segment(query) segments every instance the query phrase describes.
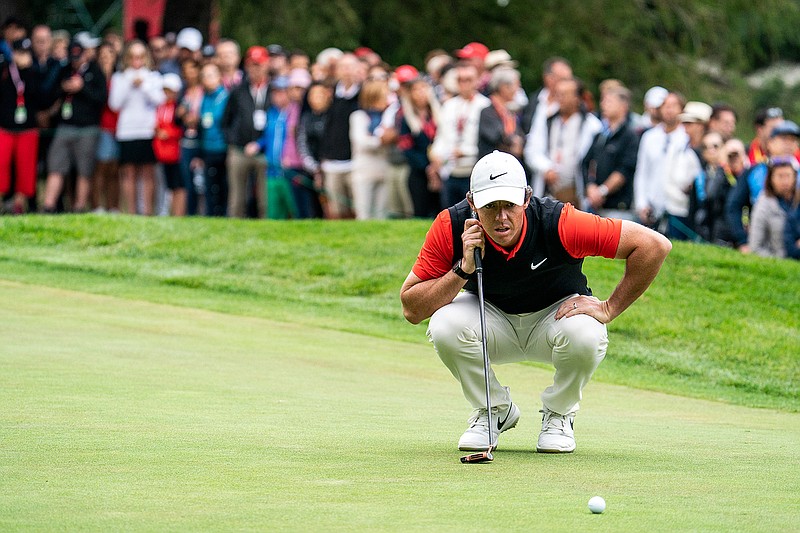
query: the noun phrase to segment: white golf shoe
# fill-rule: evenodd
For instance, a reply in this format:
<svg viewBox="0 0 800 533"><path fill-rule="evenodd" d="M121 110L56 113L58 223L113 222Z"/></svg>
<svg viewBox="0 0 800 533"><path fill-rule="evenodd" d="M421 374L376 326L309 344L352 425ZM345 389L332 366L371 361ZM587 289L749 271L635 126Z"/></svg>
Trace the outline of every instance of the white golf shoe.
<svg viewBox="0 0 800 533"><path fill-rule="evenodd" d="M574 451L576 447L573 428L574 413L563 415L554 412L544 408L541 412L543 413L542 424L542 429L538 439L537 452L542 453L570 453Z"/></svg>
<svg viewBox="0 0 800 533"><path fill-rule="evenodd" d="M469 426L460 439L458 445L459 450L466 451L484 451L488 449L489 435L487 409L476 409L469 421ZM492 435L492 448L496 449L498 435L503 432L515 427L520 417L520 410L512 401L508 406L498 407L492 407L492 421L494 428Z"/></svg>

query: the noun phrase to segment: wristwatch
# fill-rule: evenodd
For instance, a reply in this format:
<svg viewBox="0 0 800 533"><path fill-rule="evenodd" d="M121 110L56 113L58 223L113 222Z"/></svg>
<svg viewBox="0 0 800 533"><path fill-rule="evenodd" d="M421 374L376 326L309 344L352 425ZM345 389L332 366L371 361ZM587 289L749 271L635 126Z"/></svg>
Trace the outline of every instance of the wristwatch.
<svg viewBox="0 0 800 533"><path fill-rule="evenodd" d="M452 271L457 275L462 278L466 280L470 280L471 274L466 273L461 267L461 260L460 260L454 264Z"/></svg>

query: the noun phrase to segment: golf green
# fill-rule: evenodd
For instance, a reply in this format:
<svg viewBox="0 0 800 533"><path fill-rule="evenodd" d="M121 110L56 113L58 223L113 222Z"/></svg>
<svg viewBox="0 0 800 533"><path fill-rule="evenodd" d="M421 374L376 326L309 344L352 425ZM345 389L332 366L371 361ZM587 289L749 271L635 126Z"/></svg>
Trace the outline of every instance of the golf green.
<svg viewBox="0 0 800 533"><path fill-rule="evenodd" d="M683 398L594 382L589 385L575 423L578 451L569 455L534 454L539 425L538 394L552 379L549 371L519 364L495 369L523 411L518 427L502 436L493 464L461 465L456 444L470 414L457 386L431 347L288 323L0 281L3 347L0 351L0 530L211 530L674 531L785 531L797 529L800 508L800 415ZM586 504L593 495L603 495L608 507L603 515L591 515Z"/></svg>

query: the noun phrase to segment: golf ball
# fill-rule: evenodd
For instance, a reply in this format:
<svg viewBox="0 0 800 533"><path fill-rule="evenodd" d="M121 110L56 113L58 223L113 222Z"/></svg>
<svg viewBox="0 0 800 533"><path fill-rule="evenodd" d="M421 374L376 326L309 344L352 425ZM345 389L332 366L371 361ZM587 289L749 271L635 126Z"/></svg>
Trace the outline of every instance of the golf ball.
<svg viewBox="0 0 800 533"><path fill-rule="evenodd" d="M605 510L606 506L606 502L601 496L595 496L590 499L588 503L588 507L591 512L595 514L600 514Z"/></svg>

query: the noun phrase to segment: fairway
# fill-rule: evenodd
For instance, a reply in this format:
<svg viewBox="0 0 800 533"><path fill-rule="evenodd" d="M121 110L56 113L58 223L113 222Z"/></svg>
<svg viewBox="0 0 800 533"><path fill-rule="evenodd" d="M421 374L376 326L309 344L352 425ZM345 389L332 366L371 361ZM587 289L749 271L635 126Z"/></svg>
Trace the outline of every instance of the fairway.
<svg viewBox="0 0 800 533"><path fill-rule="evenodd" d="M577 453L563 456L532 454L539 428L538 392L550 382L549 371L522 365L497 367L497 374L510 388L523 413L518 427L502 436L494 464L460 465L456 443L470 413L456 384L429 346L287 323L1 281L3 345L0 367L0 530L206 530L677 531L796 531L800 514L800 416L660 394L594 382L589 385L576 423ZM585 503L595 494L605 497L608 507L603 515L590 515Z"/></svg>

